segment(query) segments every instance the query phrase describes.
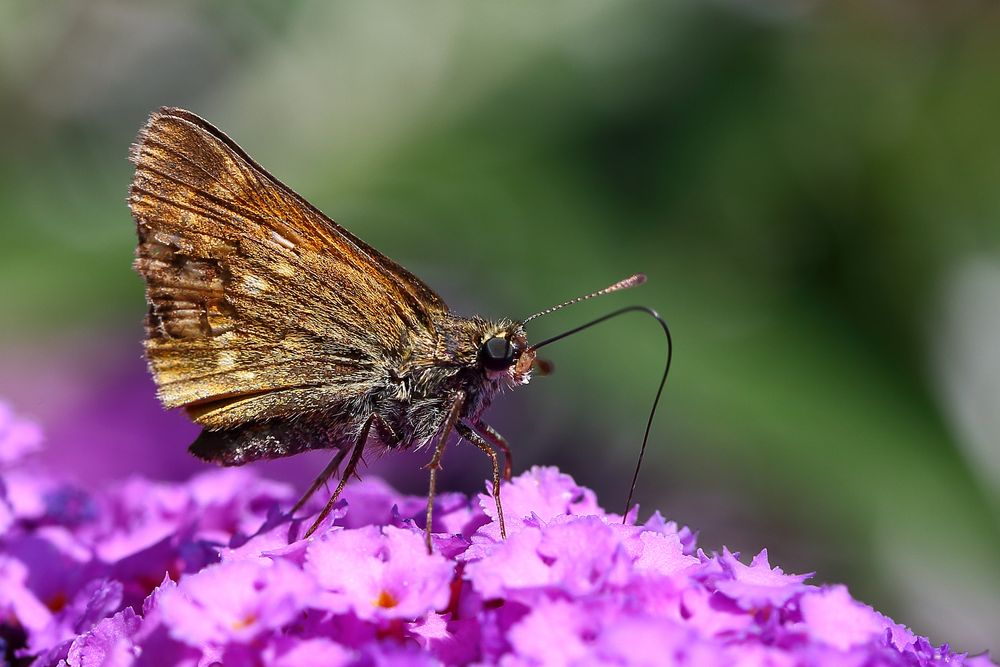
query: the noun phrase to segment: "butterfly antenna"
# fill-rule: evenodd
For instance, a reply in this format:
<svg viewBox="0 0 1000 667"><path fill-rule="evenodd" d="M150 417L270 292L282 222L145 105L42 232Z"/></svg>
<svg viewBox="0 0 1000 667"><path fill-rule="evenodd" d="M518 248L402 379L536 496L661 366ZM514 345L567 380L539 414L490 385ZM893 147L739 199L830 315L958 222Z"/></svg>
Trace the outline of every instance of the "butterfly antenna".
<svg viewBox="0 0 1000 667"><path fill-rule="evenodd" d="M600 296L640 285L646 281L646 276L640 272L615 283L605 288L587 295L575 298L555 306L548 308L522 320L521 324L523 325L537 318L551 313L571 305Z"/></svg>
<svg viewBox="0 0 1000 667"><path fill-rule="evenodd" d="M622 522L625 523L632 504L633 497L655 414L665 386L672 362L673 348L671 332L665 320L654 310L648 307L638 305L625 307L540 342L528 348L533 351L618 316L632 312L642 312L654 318L660 325L666 338L667 348L665 366L646 424L641 446L625 507ZM641 283L645 278L640 274L632 277L594 294L567 303L539 314L543 314L581 300ZM639 282L629 283L637 278Z"/></svg>

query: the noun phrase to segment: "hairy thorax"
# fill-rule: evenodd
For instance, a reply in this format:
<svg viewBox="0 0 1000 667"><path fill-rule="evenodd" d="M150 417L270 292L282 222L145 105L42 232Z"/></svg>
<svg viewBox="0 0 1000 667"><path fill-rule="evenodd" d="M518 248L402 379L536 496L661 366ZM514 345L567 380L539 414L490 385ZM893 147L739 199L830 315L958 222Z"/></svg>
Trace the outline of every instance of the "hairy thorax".
<svg viewBox="0 0 1000 667"><path fill-rule="evenodd" d="M488 407L496 394L506 388L527 382L527 374L516 378L512 374L492 377L476 364L476 355L483 341L512 326L509 322L492 322L478 318L465 318L448 315L437 322L436 335L416 337L408 341L400 358L392 360L386 366L384 384L372 392L374 410L378 416L375 430L381 445L390 448L406 448L423 445L440 430L450 405L458 394L464 396L461 418L474 421Z"/></svg>

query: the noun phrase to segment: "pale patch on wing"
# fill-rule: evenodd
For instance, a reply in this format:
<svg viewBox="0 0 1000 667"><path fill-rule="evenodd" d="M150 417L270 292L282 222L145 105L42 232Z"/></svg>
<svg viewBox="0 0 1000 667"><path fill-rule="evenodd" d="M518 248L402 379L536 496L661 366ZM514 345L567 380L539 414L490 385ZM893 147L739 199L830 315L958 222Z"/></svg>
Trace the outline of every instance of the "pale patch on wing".
<svg viewBox="0 0 1000 667"><path fill-rule="evenodd" d="M236 355L232 352L227 350L223 350L219 352L216 364L219 369L226 370L233 368L236 364L237 360Z"/></svg>
<svg viewBox="0 0 1000 667"><path fill-rule="evenodd" d="M295 250L296 245L286 238L277 232L272 230L271 233L272 239L280 245L290 250Z"/></svg>
<svg viewBox="0 0 1000 667"><path fill-rule="evenodd" d="M259 276L251 274L248 274L242 277L243 286L249 294L259 294L270 289L270 286L268 282Z"/></svg>
<svg viewBox="0 0 1000 667"><path fill-rule="evenodd" d="M284 278L290 278L295 276L295 269L288 263L281 260L274 262L273 269L276 274Z"/></svg>

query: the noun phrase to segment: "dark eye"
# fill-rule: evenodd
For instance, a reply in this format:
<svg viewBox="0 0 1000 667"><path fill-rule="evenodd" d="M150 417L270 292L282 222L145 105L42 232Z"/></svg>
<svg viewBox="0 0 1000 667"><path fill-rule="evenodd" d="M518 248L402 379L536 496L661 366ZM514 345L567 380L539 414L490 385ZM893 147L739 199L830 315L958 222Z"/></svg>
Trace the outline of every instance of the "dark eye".
<svg viewBox="0 0 1000 667"><path fill-rule="evenodd" d="M492 337L483 344L479 351L479 360L481 365L486 369L492 371L499 371L504 370L513 364L519 352L516 347L512 345L508 339L501 337Z"/></svg>

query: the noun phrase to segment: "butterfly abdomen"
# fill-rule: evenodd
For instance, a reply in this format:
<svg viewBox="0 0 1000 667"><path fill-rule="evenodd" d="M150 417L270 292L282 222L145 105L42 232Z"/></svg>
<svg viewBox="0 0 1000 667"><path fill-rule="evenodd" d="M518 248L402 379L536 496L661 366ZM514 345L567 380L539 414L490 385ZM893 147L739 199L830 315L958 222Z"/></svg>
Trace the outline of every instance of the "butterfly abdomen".
<svg viewBox="0 0 1000 667"><path fill-rule="evenodd" d="M338 449L351 446L356 434L356 428L327 414L311 413L292 420L271 420L260 423L251 423L238 428L212 431L206 428L189 448L190 452L201 459L226 466L237 466L261 459L271 459L291 456L311 449Z"/></svg>

